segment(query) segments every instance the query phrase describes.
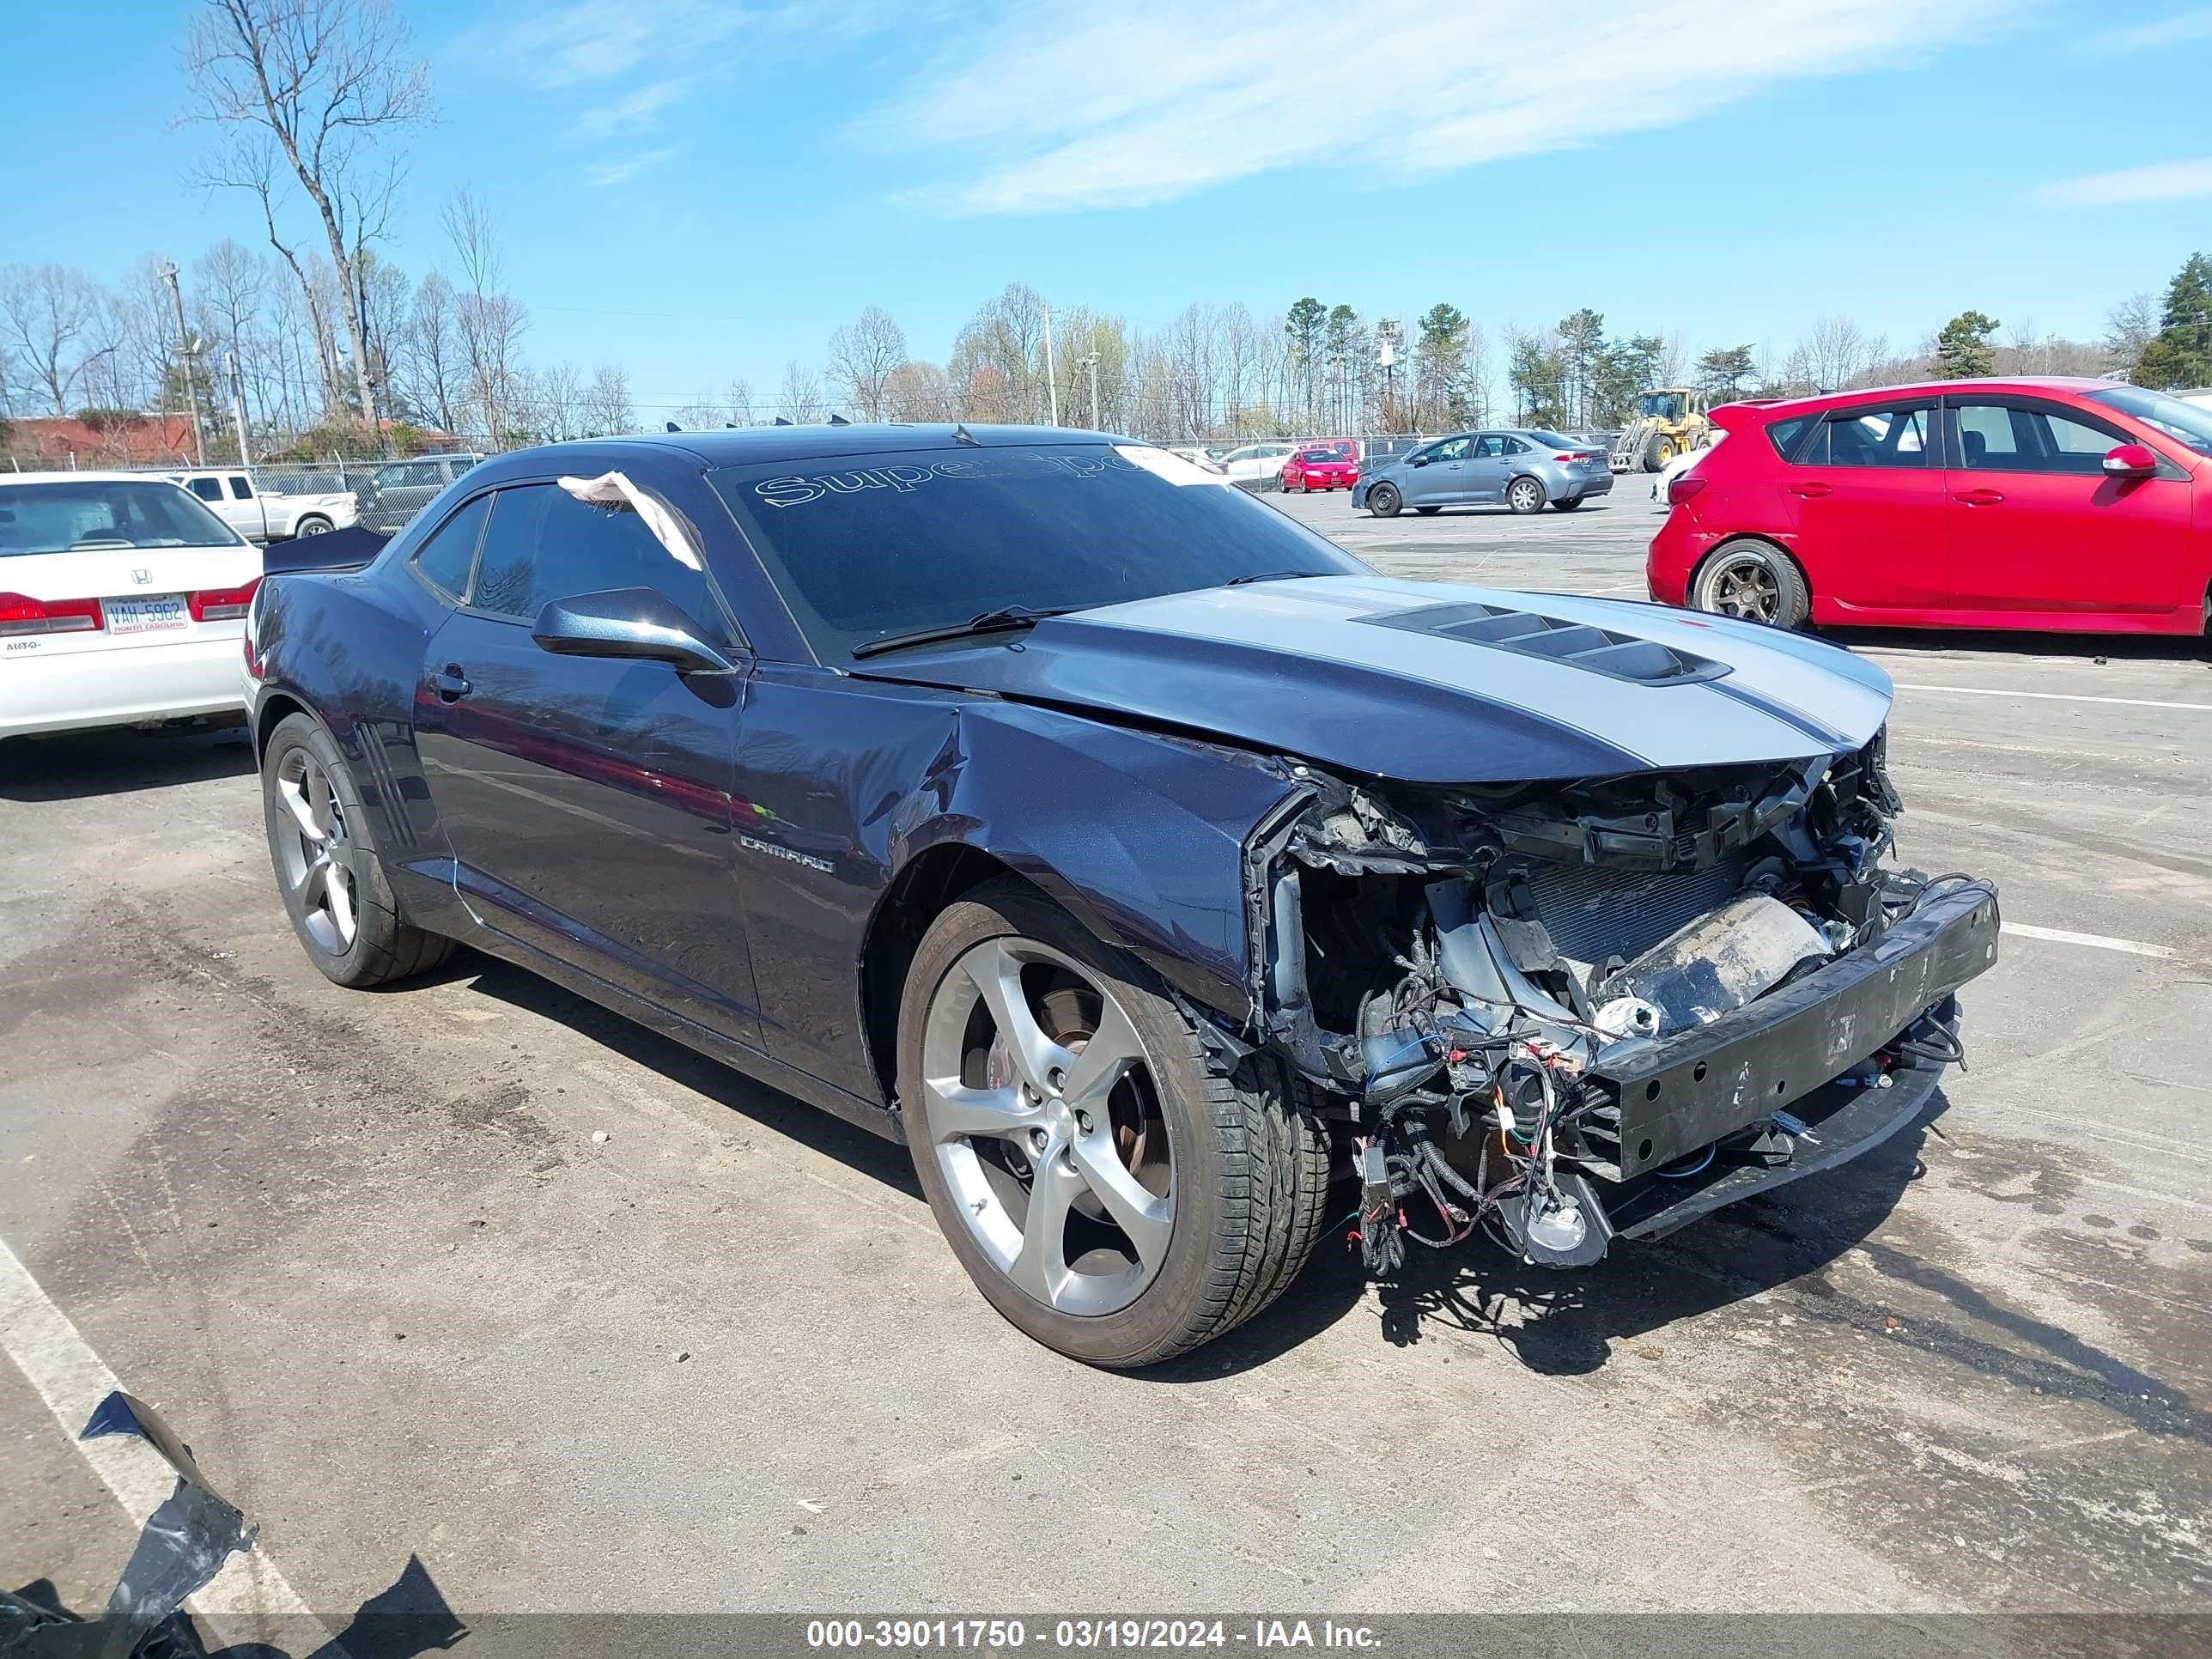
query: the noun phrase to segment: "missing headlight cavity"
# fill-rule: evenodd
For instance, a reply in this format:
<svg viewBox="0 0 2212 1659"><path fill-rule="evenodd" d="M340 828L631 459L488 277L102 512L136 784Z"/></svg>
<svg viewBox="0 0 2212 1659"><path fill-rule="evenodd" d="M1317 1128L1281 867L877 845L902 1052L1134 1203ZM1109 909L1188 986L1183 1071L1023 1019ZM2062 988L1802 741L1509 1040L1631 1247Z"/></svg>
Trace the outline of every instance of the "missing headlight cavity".
<svg viewBox="0 0 2212 1659"><path fill-rule="evenodd" d="M1405 1239L1442 1247L1484 1229L1518 1257L1557 1267L1594 1262L1617 1234L1660 1233L1733 1194L1849 1157L1896 1126L1867 1103L1882 1086L1956 1056L1954 990L1995 960L1996 896L1989 883L1885 866L1899 804L1884 774L1881 735L1860 750L1784 762L1512 787L1406 790L1349 785L1295 768L1309 793L1252 843L1263 1031L1336 1117L1362 1194L1358 1238L1370 1269L1388 1273L1402 1263Z"/></svg>

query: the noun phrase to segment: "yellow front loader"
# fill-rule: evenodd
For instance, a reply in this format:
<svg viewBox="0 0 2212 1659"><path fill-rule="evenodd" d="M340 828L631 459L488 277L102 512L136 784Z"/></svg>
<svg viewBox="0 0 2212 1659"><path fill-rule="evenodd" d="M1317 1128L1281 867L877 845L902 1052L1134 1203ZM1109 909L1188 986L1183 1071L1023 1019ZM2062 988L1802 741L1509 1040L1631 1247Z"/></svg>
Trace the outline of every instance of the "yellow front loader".
<svg viewBox="0 0 2212 1659"><path fill-rule="evenodd" d="M1685 387L1652 389L1638 398L1637 415L1614 440L1609 465L1615 474L1639 470L1655 473L1676 457L1711 442L1712 431L1709 416L1710 398L1705 392Z"/></svg>

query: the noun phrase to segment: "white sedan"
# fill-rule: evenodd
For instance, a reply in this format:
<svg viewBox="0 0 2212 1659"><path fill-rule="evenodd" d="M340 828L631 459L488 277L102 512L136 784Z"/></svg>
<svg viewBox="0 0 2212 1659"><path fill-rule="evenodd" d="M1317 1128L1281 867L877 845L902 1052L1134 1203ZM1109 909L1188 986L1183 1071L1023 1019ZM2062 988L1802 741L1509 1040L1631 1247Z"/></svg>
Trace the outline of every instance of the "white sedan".
<svg viewBox="0 0 2212 1659"><path fill-rule="evenodd" d="M1650 493L1652 502L1663 510L1669 507L1668 488L1674 480L1689 471L1726 436L1725 433L1714 428L1710 442L1677 455L1665 464L1653 477Z"/></svg>
<svg viewBox="0 0 2212 1659"><path fill-rule="evenodd" d="M242 707L239 671L245 617L263 571L263 556L181 487L143 474L69 472L0 475L0 738L232 712Z"/></svg>

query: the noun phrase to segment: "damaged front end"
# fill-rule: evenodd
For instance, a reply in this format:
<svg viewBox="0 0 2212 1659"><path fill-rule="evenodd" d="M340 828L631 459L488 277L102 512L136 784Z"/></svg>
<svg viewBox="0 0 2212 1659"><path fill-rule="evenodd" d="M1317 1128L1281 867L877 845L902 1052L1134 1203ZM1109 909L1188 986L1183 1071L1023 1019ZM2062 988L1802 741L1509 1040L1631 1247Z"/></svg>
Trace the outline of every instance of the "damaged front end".
<svg viewBox="0 0 2212 1659"><path fill-rule="evenodd" d="M1519 1258L1559 1267L1595 1262L1615 1237L1658 1237L1720 1206L1856 1157L1917 1115L1945 1063L1961 1059L1954 992L1996 960L1999 908L1991 883L1882 866L1899 804L1884 774L1881 734L1860 749L1798 760L1526 786L1352 787L1304 765L1291 769L1302 788L1247 844L1257 1034L1297 1069L1348 1139L1362 1194L1358 1239L1370 1269L1388 1273L1402 1262L1405 1238L1441 1248L1485 1229Z"/></svg>

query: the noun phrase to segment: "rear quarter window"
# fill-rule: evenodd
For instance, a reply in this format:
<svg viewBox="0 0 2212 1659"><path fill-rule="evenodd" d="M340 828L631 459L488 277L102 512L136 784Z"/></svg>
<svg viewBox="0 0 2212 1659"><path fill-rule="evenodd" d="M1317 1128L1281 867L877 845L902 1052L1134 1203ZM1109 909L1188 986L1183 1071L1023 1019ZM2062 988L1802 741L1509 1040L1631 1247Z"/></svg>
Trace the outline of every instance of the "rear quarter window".
<svg viewBox="0 0 2212 1659"><path fill-rule="evenodd" d="M1819 417L1812 416L1802 416L1769 423L1765 428L1766 434L1780 458L1786 461L1792 459L1800 447L1806 434Z"/></svg>

